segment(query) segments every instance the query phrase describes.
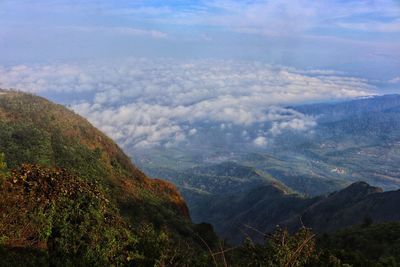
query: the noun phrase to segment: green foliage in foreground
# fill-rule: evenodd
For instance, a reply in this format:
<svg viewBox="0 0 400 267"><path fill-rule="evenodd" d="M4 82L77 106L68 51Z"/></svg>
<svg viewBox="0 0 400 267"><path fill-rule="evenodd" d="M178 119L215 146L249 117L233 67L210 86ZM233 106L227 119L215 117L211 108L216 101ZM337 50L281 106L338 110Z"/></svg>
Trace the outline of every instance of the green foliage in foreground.
<svg viewBox="0 0 400 267"><path fill-rule="evenodd" d="M290 267L304 266L309 263L310 263L316 259L316 251L314 235L309 229L303 228L293 235L290 235L288 231L278 227L276 231L266 237L264 244L255 244L249 239L246 240L243 245L239 248L236 256L237 258L238 266L260 267L265 266L277 267L282 266L292 266Z"/></svg>
<svg viewBox="0 0 400 267"><path fill-rule="evenodd" d="M366 224L349 228L338 232L332 235L323 235L318 240L318 245L323 252L332 255L353 266L377 267L392 266L400 266L400 222L391 222L393 223L371 224Z"/></svg>
<svg viewBox="0 0 400 267"><path fill-rule="evenodd" d="M333 235L326 235L316 238L310 229L303 228L291 235L287 230L278 228L272 233L265 236L264 244L257 244L248 239L240 247L212 246L212 237L198 236L201 246L192 241L171 235L168 229L157 230L150 223L133 228L121 217L118 208L108 200L107 195L96 184L85 181L63 169L46 168L33 165L24 165L20 168L2 176L0 191L0 266L180 266L285 266L289 267L326 266L336 267L345 266L399 266L400 258L400 223L373 224L356 227L341 231ZM208 233L208 225L199 225L198 233Z"/></svg>
<svg viewBox="0 0 400 267"><path fill-rule="evenodd" d="M143 225L134 229L127 225L115 207L97 185L86 182L62 169L51 169L30 165L23 165L20 169L13 171L8 177L4 177L0 189L0 266L105 266L114 265L153 266L158 265L165 266L165 262L181 266L192 266L193 261L199 266L206 266L210 263L207 255L198 247L189 250L185 249L186 244L184 240L177 244L167 231L157 231L150 225Z"/></svg>
<svg viewBox="0 0 400 267"><path fill-rule="evenodd" d="M130 233L128 228L123 222L115 209L104 195L95 185L86 183L63 170L54 170L41 168L30 165L25 165L20 169L14 172L3 182L1 190L1 224L0 233L2 244L2 260L14 262L15 266L29 264L30 255L37 261L48 262L54 265L61 265L72 266L77 264L102 265L136 255L136 252L132 249L137 241ZM18 255L27 253L28 257L11 257L14 255Z"/></svg>

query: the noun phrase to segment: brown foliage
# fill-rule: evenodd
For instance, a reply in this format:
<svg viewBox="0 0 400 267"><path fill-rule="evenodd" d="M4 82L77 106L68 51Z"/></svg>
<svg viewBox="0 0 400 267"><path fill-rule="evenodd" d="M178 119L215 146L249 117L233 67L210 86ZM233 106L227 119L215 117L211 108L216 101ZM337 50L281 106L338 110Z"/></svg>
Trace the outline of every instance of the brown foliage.
<svg viewBox="0 0 400 267"><path fill-rule="evenodd" d="M108 201L96 188L72 175L64 169L54 169L44 168L34 165L24 165L19 169L13 170L10 176L3 180L0 189L1 194L0 203L0 236L8 237L3 241L5 246L10 247L45 247L39 237L40 226L37 221L32 221L31 214L46 211L61 198L75 199L79 193L89 194L94 198L101 199L102 202L107 203Z"/></svg>

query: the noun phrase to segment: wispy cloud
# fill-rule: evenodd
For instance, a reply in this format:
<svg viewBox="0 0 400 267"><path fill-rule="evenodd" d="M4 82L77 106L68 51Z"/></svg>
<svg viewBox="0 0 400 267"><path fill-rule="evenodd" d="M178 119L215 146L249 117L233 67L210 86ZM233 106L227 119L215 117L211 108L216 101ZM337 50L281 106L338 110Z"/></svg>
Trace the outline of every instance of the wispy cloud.
<svg viewBox="0 0 400 267"><path fill-rule="evenodd" d="M281 0L240 1L228 0L212 0L188 4L184 6L165 3L161 6L141 5L108 11L112 14L131 17L135 20L140 19L155 21L159 23L192 26L207 26L220 27L238 32L275 36L299 34L306 34L310 32L325 34L327 29L333 30L343 28L358 31L397 32L400 13L400 6L396 1L388 0L353 1L315 1L301 0L297 1Z"/></svg>
<svg viewBox="0 0 400 267"><path fill-rule="evenodd" d="M18 62L39 62L101 58L107 59L135 57L210 58L264 60L269 63L301 67L320 66L359 73L369 71L368 75L375 75L379 78L388 79L383 75L394 76L399 62L393 62L393 58L397 58L400 45L399 23L400 19L400 4L393 0L376 0L350 1L335 0L323 1L297 0L262 0L240 1L236 0L168 1L127 1L123 0L107 1L103 0L91 1L54 1L50 0L22 1L0 0L0 61L6 64ZM369 56L388 54L386 58Z"/></svg>
<svg viewBox="0 0 400 267"><path fill-rule="evenodd" d="M355 23L357 22L349 23L343 23L345 22L338 23L338 27L339 26L343 28L354 30L357 30L367 32L372 32L391 33L400 32L400 19L395 19L395 20L388 22L371 21L367 21L362 23Z"/></svg>
<svg viewBox="0 0 400 267"><path fill-rule="evenodd" d="M94 26L90 27L86 26L72 26L70 27L58 27L65 30L92 33L96 32L97 33L112 34L134 36L146 36L156 38L166 38L168 34L164 32L155 30L151 30L135 28L131 27L102 27Z"/></svg>
<svg viewBox="0 0 400 267"><path fill-rule="evenodd" d="M400 83L400 76L396 76L398 77L395 77L389 80L388 83L393 84L395 84Z"/></svg>

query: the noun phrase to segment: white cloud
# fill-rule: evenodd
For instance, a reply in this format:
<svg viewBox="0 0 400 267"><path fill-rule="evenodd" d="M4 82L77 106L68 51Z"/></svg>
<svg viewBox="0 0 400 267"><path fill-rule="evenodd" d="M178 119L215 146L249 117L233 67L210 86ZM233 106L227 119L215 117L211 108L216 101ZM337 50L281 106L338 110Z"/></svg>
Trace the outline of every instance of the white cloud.
<svg viewBox="0 0 400 267"><path fill-rule="evenodd" d="M253 144L259 147L263 147L267 146L268 142L266 138L262 136L259 136L253 140Z"/></svg>
<svg viewBox="0 0 400 267"><path fill-rule="evenodd" d="M188 135L191 136L195 135L197 132L198 131L194 128L193 128L189 130Z"/></svg>
<svg viewBox="0 0 400 267"><path fill-rule="evenodd" d="M315 126L316 126L316 121L311 117L307 117L303 116L303 118L294 118L287 121L272 122L272 126L269 132L273 135L277 135L281 133L285 130L305 131Z"/></svg>
<svg viewBox="0 0 400 267"><path fill-rule="evenodd" d="M62 65L48 65L0 67L0 88L15 88L43 95L61 93L72 99L72 109L84 116L123 146L137 148L158 145L170 145L185 141L188 137L196 134L193 124L207 121L226 126L233 125L248 130L256 125L267 123L273 126L265 134L273 136L286 130L305 131L315 126L315 119L283 106L303 102L345 99L370 95L375 89L364 79L349 77L327 70L306 71L289 68L272 66L260 63L208 60L188 61L135 59L112 64ZM85 94L85 100L81 99L81 94ZM256 142L261 145L262 138ZM247 135L246 141L252 133Z"/></svg>
<svg viewBox="0 0 400 267"><path fill-rule="evenodd" d="M269 130L269 133L273 136L280 135L284 130L306 131L316 126L316 121L314 117L308 116L289 108L275 107L271 107L268 112L268 121L272 122L272 126Z"/></svg>
<svg viewBox="0 0 400 267"><path fill-rule="evenodd" d="M93 75L94 73L88 73L76 65L71 65L64 64L60 65L41 65L33 66L19 65L6 68L4 67L0 67L0 87L11 88L15 88L35 93L48 92L81 92L94 90L93 84L100 82L100 75Z"/></svg>
<svg viewBox="0 0 400 267"><path fill-rule="evenodd" d="M394 84L399 83L400 83L400 76L396 76L398 77L395 77L389 80L388 83Z"/></svg>

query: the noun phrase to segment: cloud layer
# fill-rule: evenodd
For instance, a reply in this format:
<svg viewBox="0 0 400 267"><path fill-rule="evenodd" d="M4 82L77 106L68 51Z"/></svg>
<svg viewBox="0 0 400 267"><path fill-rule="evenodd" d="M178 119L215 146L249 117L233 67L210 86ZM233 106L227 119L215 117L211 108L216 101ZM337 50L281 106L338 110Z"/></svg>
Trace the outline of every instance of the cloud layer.
<svg viewBox="0 0 400 267"><path fill-rule="evenodd" d="M273 66L255 62L245 62L214 60L181 61L169 59L159 60L134 59L112 64L85 64L43 65L0 67L0 88L15 88L43 95L68 95L72 109L84 116L126 148L140 148L158 145L170 145L182 142L199 134L195 126L204 122L221 125L230 124L247 130L259 127L261 129L249 139L246 131L246 138L250 144L262 147L268 145L268 139L285 131L307 131L316 125L315 118L307 116L284 106L300 103L317 101L345 99L369 95L375 91L364 79L348 77L341 73L324 70L300 70L292 68Z"/></svg>

